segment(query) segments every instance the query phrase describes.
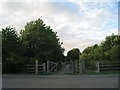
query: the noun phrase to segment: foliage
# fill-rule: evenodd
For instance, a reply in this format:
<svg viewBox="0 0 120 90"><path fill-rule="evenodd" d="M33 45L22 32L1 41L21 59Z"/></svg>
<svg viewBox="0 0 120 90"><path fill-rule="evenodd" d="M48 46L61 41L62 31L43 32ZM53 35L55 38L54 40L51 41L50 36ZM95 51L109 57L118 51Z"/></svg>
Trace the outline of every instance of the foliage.
<svg viewBox="0 0 120 90"><path fill-rule="evenodd" d="M85 49L82 53L80 57L81 57L81 59L85 60L89 60L94 59L94 53L96 52L95 49L98 49L98 45L96 44L94 45L90 47L90 46Z"/></svg>
<svg viewBox="0 0 120 90"><path fill-rule="evenodd" d="M102 47L104 51L108 51L115 45L120 45L120 35L116 35L112 34L111 36L106 36L105 40L102 44L101 42L101 47Z"/></svg>
<svg viewBox="0 0 120 90"><path fill-rule="evenodd" d="M120 55L117 54L119 54L119 50L120 46L119 47L120 43L120 35L116 35L112 34L111 36L106 36L105 41L102 42L99 46L96 44L92 46L87 47L82 53L81 55L81 59L86 60L100 60L98 61L102 60L106 60L104 61L108 60L107 61L109 60L110 61L114 61L118 60L118 59Z"/></svg>
<svg viewBox="0 0 120 90"><path fill-rule="evenodd" d="M81 53L80 52L78 48L75 48L73 49L69 51L68 50L67 56L67 60L79 60L79 57Z"/></svg>
<svg viewBox="0 0 120 90"><path fill-rule="evenodd" d="M120 46L119 45L115 45L110 49L109 53L111 61L112 60L118 61L118 60L120 57Z"/></svg>
<svg viewBox="0 0 120 90"><path fill-rule="evenodd" d="M88 70L92 71L95 71L96 69L96 60L86 60L85 63L85 71L90 71Z"/></svg>
<svg viewBox="0 0 120 90"><path fill-rule="evenodd" d="M16 50L18 47L19 37L18 39L17 33L15 29L15 28L8 26L10 27L6 27L5 29L2 29L2 54L3 62L6 60L13 60L15 56L17 51Z"/></svg>
<svg viewBox="0 0 120 90"><path fill-rule="evenodd" d="M109 36L106 36L105 41L104 41L99 45L96 44L92 46L87 47L81 54L78 48L75 48L69 51L68 52L66 57L63 55L64 49L62 46L62 44L59 39L56 32L53 31L50 26L46 26L42 20L41 19L37 19L37 20L29 22L25 25L24 29L21 30L19 35L14 27L7 26L6 28L2 28L2 38L2 42L0 42L1 45L2 43L2 50L3 68L3 73L10 73L10 72L14 73L16 69L14 68L18 65L16 64L32 64L36 61L34 60L39 60L39 63L43 63L47 61L47 60L57 62L55 61L60 61L65 59L68 60L79 60L79 55L81 59L87 61L86 64L95 62L95 60L107 61L114 62L114 61L118 61L120 54L119 50L120 48L120 35L115 35L113 34ZM91 63L90 66L93 70L94 67ZM0 34L1 36L1 31Z"/></svg>
<svg viewBox="0 0 120 90"><path fill-rule="evenodd" d="M16 67L15 62L17 62L16 56L17 58L18 54L19 50L18 52L19 44L19 38L15 28L13 27L7 26L9 27L3 28L2 29L2 65L3 73L15 72L15 65Z"/></svg>
<svg viewBox="0 0 120 90"><path fill-rule="evenodd" d="M59 40L56 32L53 32L51 28L49 27L51 26L46 26L41 19L37 19L39 20L28 22L27 25L26 24L25 29L20 32L20 36L22 41L23 47L23 55L29 57L35 58L39 60L41 62L46 62L48 60L53 61L51 60L55 61L62 60L64 59L63 53L64 49L61 46L61 44Z"/></svg>
<svg viewBox="0 0 120 90"><path fill-rule="evenodd" d="M93 55L85 53L82 53L80 57L81 59L85 60L89 60L93 59Z"/></svg>
<svg viewBox="0 0 120 90"><path fill-rule="evenodd" d="M9 26L5 28L2 28L2 49L3 69L3 73L9 73L16 72L16 68L14 68L18 65L30 64L34 64L35 62L35 60L39 60L39 63L42 63L48 61L46 60L57 61L64 60L64 54L63 56L64 49L61 47L62 43L60 42L56 32L53 32L50 26L46 26L41 19L37 19L39 20L29 22L26 24L24 29L20 31L20 34L18 34L15 28Z"/></svg>

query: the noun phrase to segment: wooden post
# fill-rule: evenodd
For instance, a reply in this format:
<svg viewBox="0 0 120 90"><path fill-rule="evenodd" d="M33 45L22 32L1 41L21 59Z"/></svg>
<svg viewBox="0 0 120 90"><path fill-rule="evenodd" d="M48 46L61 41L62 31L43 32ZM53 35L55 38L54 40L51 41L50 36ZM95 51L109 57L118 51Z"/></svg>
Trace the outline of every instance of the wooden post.
<svg viewBox="0 0 120 90"><path fill-rule="evenodd" d="M47 61L47 71L49 74L50 66L49 68L50 63L51 62Z"/></svg>
<svg viewBox="0 0 120 90"><path fill-rule="evenodd" d="M98 72L100 72L99 61L98 63Z"/></svg>
<svg viewBox="0 0 120 90"><path fill-rule="evenodd" d="M80 72L78 70L79 66L78 68L78 62L76 61L75 60L76 70L75 72L76 74Z"/></svg>
<svg viewBox="0 0 120 90"><path fill-rule="evenodd" d="M96 72L100 72L99 62L97 60L96 64L97 70Z"/></svg>
<svg viewBox="0 0 120 90"><path fill-rule="evenodd" d="M71 64L72 68L72 73L74 73L73 68L73 60L72 62L72 66Z"/></svg>
<svg viewBox="0 0 120 90"><path fill-rule="evenodd" d="M80 51L79 54L79 74L82 74L83 69L82 71L83 68L82 67L82 60L80 58Z"/></svg>
<svg viewBox="0 0 120 90"><path fill-rule="evenodd" d="M43 72L46 72L46 63L43 63Z"/></svg>
<svg viewBox="0 0 120 90"><path fill-rule="evenodd" d="M2 75L2 64L0 60L0 75Z"/></svg>
<svg viewBox="0 0 120 90"><path fill-rule="evenodd" d="M82 65L83 63L83 72L85 72L85 62L84 59Z"/></svg>
<svg viewBox="0 0 120 90"><path fill-rule="evenodd" d="M35 74L38 74L38 60L36 60L35 63Z"/></svg>
<svg viewBox="0 0 120 90"><path fill-rule="evenodd" d="M83 70L82 64L82 60L79 60L79 74L82 74L82 68Z"/></svg>

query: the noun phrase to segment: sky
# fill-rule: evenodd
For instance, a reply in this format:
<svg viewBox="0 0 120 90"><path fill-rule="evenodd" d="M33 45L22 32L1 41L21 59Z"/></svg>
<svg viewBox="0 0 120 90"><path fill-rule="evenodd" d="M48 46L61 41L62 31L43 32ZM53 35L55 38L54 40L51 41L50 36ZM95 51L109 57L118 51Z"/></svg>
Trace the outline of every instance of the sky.
<svg viewBox="0 0 120 90"><path fill-rule="evenodd" d="M49 1L43 2L30 2L32 1L25 2L21 0L23 2L0 2L0 17L1 21L0 24L0 28L4 28L7 26L14 26L19 33L20 29L23 29L27 22L29 22L33 20L37 20L39 18L43 20L43 21L47 26L50 25L50 26L53 30L53 31L57 32L57 34L61 42L63 42L62 48L63 46L65 49L65 55L66 55L68 51L74 48L79 48L81 52L82 51L87 47L96 44L100 44L103 40L104 42L105 37L112 34L112 33L117 34L118 34L118 2L107 2L109 1L103 2L89 2L86 0L82 0L86 2L81 2L77 1L75 2L72 0L65 0L62 2L47 2Z"/></svg>

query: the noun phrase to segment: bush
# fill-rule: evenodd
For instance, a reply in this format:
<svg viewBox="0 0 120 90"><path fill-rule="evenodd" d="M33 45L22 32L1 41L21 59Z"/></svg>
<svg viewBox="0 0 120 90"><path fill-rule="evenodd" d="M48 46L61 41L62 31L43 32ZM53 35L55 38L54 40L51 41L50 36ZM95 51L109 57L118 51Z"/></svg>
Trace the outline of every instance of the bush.
<svg viewBox="0 0 120 90"><path fill-rule="evenodd" d="M96 70L96 60L86 60L85 63L85 71L89 70L94 71Z"/></svg>
<svg viewBox="0 0 120 90"><path fill-rule="evenodd" d="M3 63L2 66L2 72L3 74L14 73L16 72L16 68L17 64L14 63L16 62L11 61L7 61Z"/></svg>

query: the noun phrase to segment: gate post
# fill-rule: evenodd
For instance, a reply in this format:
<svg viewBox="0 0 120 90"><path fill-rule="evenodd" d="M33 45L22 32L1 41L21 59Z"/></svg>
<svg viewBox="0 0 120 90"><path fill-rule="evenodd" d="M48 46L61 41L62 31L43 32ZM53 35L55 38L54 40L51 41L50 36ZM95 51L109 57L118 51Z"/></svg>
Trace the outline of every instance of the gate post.
<svg viewBox="0 0 120 90"><path fill-rule="evenodd" d="M46 72L46 63L43 63L43 72Z"/></svg>
<svg viewBox="0 0 120 90"><path fill-rule="evenodd" d="M74 73L73 62L72 60L72 66L71 64L72 68L72 73Z"/></svg>
<svg viewBox="0 0 120 90"><path fill-rule="evenodd" d="M49 73L50 67L50 63L51 62L47 61L47 73Z"/></svg>
<svg viewBox="0 0 120 90"><path fill-rule="evenodd" d="M79 74L82 74L83 70L83 64L81 63L83 63L80 57L80 51L79 54Z"/></svg>
<svg viewBox="0 0 120 90"><path fill-rule="evenodd" d="M79 74L82 74L83 69L82 60L80 58L79 63Z"/></svg>
<svg viewBox="0 0 120 90"><path fill-rule="evenodd" d="M78 64L76 60L75 63L75 72L76 74L79 73L78 68Z"/></svg>
<svg viewBox="0 0 120 90"><path fill-rule="evenodd" d="M36 60L35 63L35 74L38 74L38 60Z"/></svg>
<svg viewBox="0 0 120 90"><path fill-rule="evenodd" d="M84 59L82 65L83 63L83 74L85 71L85 62Z"/></svg>
<svg viewBox="0 0 120 90"><path fill-rule="evenodd" d="M97 60L96 64L97 68L97 71L95 72L100 72L99 62Z"/></svg>

